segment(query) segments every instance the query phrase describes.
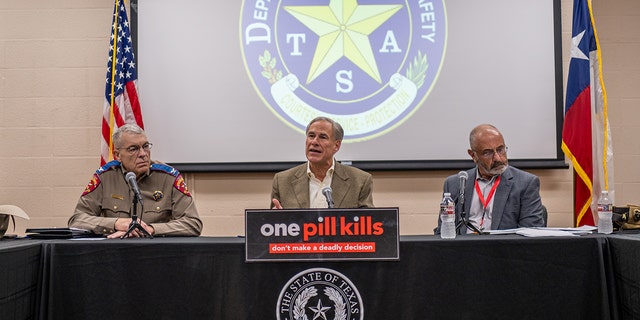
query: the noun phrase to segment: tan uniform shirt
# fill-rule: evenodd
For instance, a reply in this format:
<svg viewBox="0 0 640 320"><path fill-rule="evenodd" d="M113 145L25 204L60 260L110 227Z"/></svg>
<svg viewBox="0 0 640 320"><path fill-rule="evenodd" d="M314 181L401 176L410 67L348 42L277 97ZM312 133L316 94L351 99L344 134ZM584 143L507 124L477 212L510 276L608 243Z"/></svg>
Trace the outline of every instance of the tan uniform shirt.
<svg viewBox="0 0 640 320"><path fill-rule="evenodd" d="M142 205L138 204L137 209L137 217L155 229L155 235L182 236L197 236L201 234L202 225L194 201L187 189L181 174L175 169L167 165L157 163L153 163L148 174L138 178L138 183L142 197ZM114 226L117 218L131 218L131 212L133 194L125 179L123 170L119 161L113 161L97 170L78 202L73 215L68 222L69 227L85 229L90 230L97 234L110 234L115 232Z"/></svg>

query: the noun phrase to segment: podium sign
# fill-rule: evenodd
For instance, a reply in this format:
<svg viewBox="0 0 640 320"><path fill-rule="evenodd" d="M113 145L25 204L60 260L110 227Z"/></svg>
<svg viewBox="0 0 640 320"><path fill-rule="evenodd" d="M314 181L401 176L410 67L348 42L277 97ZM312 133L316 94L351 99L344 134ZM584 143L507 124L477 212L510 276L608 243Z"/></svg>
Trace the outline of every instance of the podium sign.
<svg viewBox="0 0 640 320"><path fill-rule="evenodd" d="M399 260L399 217L398 208L362 208L360 209L293 209L271 210L245 209L246 262L261 261L354 260Z"/></svg>

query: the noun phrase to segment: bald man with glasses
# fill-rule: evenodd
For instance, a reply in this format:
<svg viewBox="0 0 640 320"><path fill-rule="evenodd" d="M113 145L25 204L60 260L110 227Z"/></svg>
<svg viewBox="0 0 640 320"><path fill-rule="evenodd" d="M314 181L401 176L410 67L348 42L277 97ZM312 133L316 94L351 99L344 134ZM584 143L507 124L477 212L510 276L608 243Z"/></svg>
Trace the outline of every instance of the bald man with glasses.
<svg viewBox="0 0 640 320"><path fill-rule="evenodd" d="M508 165L507 153L508 149L501 133L495 126L488 124L482 124L472 130L469 137L470 147L468 152L477 167L465 171L468 177L464 192L464 212L469 223L469 228L463 224L458 233L473 233L524 227L544 227L543 210L540 194L540 179L536 176ZM460 175L453 175L446 178L443 188L443 192L449 192L454 197L460 197ZM461 201L457 201L456 214L456 222L460 222L462 209L460 205ZM435 230L435 235L440 233L440 219Z"/></svg>
<svg viewBox="0 0 640 320"><path fill-rule="evenodd" d="M151 159L152 146L143 130L135 124L124 124L113 133L114 159L97 170L78 201L74 213L68 222L69 227L86 229L110 238L127 237L145 237L144 231L137 229L128 233L132 220L133 194L126 178L127 173L134 173L142 199L136 209L140 225L150 236L197 236L201 234L202 224L193 199L187 188L182 175L174 168Z"/></svg>

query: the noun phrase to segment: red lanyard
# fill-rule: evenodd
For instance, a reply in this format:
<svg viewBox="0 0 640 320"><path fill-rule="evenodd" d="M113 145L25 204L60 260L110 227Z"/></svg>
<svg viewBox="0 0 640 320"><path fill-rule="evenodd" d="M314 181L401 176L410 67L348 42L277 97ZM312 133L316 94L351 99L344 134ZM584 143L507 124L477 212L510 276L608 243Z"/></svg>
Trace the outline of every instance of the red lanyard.
<svg viewBox="0 0 640 320"><path fill-rule="evenodd" d="M478 183L477 179L476 178L475 185L475 189L478 195L480 201L483 206L483 214L480 225L483 226L484 222L484 215L489 204L500 182L500 176L498 176L495 181L486 199L484 197Z"/></svg>

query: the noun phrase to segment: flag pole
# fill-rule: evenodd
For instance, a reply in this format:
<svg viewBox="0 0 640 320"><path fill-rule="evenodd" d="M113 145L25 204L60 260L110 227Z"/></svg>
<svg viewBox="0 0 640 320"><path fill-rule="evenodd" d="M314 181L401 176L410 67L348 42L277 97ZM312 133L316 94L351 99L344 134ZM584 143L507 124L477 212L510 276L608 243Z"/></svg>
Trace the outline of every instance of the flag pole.
<svg viewBox="0 0 640 320"><path fill-rule="evenodd" d="M596 29L591 0L587 1L592 27L597 49L596 51L598 62L598 80L600 84L600 89L602 90L603 104L603 136L603 158L602 160L603 170L604 190L609 191L609 182L608 153L609 144L608 142L610 138L609 134L608 109L608 101L602 73L602 59L599 40Z"/></svg>
<svg viewBox="0 0 640 320"><path fill-rule="evenodd" d="M111 80L110 99L109 122L109 160L112 159L113 151L113 141L112 141L114 122L114 116L115 94L115 84L117 56L118 25L119 12L120 8L119 9L120 0L116 0L115 5L113 24L112 28L113 32L111 36L113 37L113 44L111 70Z"/></svg>

